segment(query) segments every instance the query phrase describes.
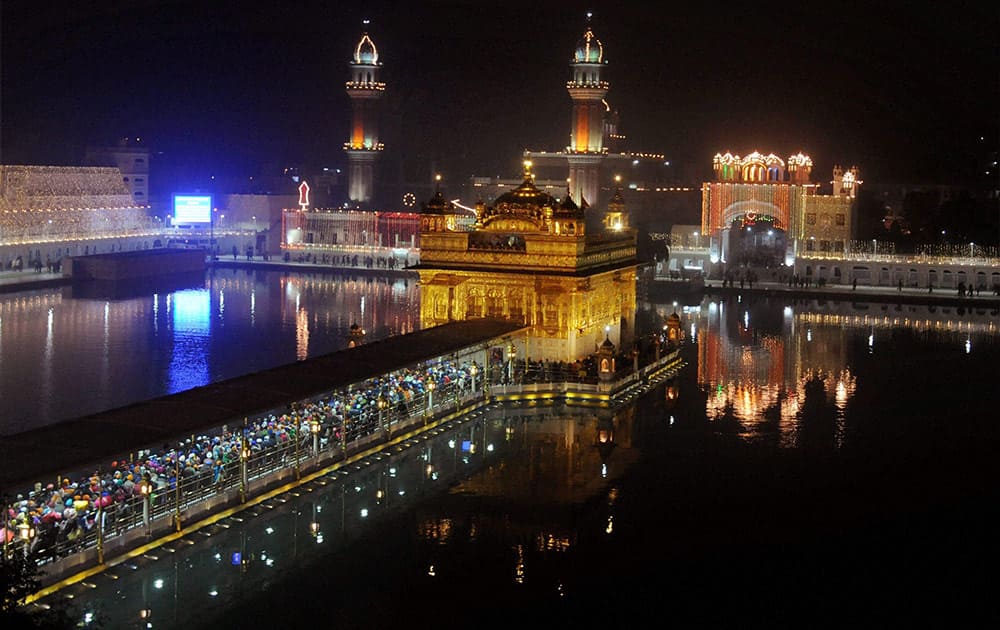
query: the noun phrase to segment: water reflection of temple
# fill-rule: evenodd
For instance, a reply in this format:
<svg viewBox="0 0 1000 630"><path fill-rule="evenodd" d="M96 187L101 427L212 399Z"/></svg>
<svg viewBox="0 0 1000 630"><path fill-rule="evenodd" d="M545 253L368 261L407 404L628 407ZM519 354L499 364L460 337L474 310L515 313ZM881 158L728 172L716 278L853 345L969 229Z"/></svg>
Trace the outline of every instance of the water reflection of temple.
<svg viewBox="0 0 1000 630"><path fill-rule="evenodd" d="M708 301L699 308L689 309L685 317L691 321L698 354L698 382L706 394L706 416L752 436L759 433L758 429L776 430L780 440L787 446L794 446L798 440L799 414L805 402L807 383L812 381L822 382L827 402L836 406L841 420L847 402L854 394L856 382L849 365L847 351L849 332L838 326L820 327L807 330L789 306L782 308L767 302L751 303Z"/></svg>
<svg viewBox="0 0 1000 630"><path fill-rule="evenodd" d="M922 334L931 333L951 339L965 351L970 351L974 337L994 337L999 330L995 314L988 309L867 303L830 300L792 306L766 301L704 301L700 306L685 308L684 319L691 322L690 339L696 343L698 356L697 379L706 394L707 417L734 421L747 436L776 428L782 442L790 446L797 444L808 383L822 383L823 403L836 411L835 439L842 439L842 422L846 407L856 390L856 376L851 367L851 347L877 347L881 336L900 329ZM672 307L664 304L657 311L667 313Z"/></svg>
<svg viewBox="0 0 1000 630"><path fill-rule="evenodd" d="M518 460L527 464L514 467L499 463L482 470L452 488L446 498L435 502L433 510L426 510L417 524L417 535L432 545L458 544L484 536L511 546L514 567L510 575L518 583L533 569L526 558L543 554L566 552L577 544L578 532L565 526L563 517L567 509L604 495L608 503L608 519L605 529L610 534L614 526L615 479L640 458L631 438L635 423L635 406L627 406L616 411L601 410L588 414L575 409L570 413L559 408L507 409L489 422L501 424L508 451L519 451ZM468 452L491 447L486 442L487 432L482 425L472 424L463 430L469 432L454 444L455 457L465 457ZM480 506L495 501L508 507L501 511L484 510ZM433 468L428 466L427 475L433 475Z"/></svg>
<svg viewBox="0 0 1000 630"><path fill-rule="evenodd" d="M529 161L525 163L524 182L517 188L499 197L491 208L480 202L475 207L475 224L470 228L463 227L468 213L445 200L440 190L422 210L420 241L421 327L470 318L493 317L520 320L530 327L528 348L521 348L527 357L570 361L592 354L607 337L619 347L632 342L636 305L636 236L628 223L620 190L610 202L602 218L585 204L578 207L568 194L560 201L535 187Z"/></svg>

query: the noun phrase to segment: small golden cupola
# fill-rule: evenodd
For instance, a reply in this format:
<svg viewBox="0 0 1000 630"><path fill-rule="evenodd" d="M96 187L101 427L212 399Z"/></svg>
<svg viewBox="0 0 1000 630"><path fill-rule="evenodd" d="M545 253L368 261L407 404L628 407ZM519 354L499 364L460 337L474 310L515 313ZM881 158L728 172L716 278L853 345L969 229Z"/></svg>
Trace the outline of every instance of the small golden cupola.
<svg viewBox="0 0 1000 630"><path fill-rule="evenodd" d="M584 209L578 206L573 200L568 187L567 192L561 204L553 210L552 217L552 225L551 232L557 235L574 236L581 236L585 234L585 216Z"/></svg>
<svg viewBox="0 0 1000 630"><path fill-rule="evenodd" d="M618 231L622 231L629 228L628 221L628 216L625 210L625 203L621 186L621 175L615 175L616 189L612 198L608 203L607 211L605 212L604 223L605 230Z"/></svg>
<svg viewBox="0 0 1000 630"><path fill-rule="evenodd" d="M455 218L456 212L453 204L445 198L440 189L440 174L436 178L438 186L433 197L422 206L420 220L421 232L443 232L455 229Z"/></svg>

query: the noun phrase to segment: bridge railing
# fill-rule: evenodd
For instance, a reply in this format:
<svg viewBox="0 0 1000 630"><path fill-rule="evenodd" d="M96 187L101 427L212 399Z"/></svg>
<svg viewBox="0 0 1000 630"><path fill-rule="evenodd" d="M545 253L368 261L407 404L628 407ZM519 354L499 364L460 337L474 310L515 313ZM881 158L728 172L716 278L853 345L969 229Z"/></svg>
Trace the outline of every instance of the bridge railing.
<svg viewBox="0 0 1000 630"><path fill-rule="evenodd" d="M80 566L95 562L102 563L109 552L121 552L157 535L180 530L182 526L226 506L245 501L283 483L299 478L304 473L321 469L439 417L481 404L492 397L531 393L599 395L608 396L645 382L649 375L678 360L675 352L611 382L598 382L578 370L542 369L501 374L499 383L486 378L457 379L416 394L392 406L377 404L339 416L331 414L298 419L279 433L260 437L246 424L233 430L221 426L217 434L230 437L223 452L209 451L213 464L207 467L202 456L192 452L192 441L181 442L172 459L161 467L158 474L132 480L133 484L126 496L115 499L96 493L93 499L81 490L60 505L60 516L45 520L17 518L30 501L22 499L5 506L5 527L1 529L4 554L23 553L48 567L50 576L63 575ZM28 493L29 498L41 499L46 491Z"/></svg>

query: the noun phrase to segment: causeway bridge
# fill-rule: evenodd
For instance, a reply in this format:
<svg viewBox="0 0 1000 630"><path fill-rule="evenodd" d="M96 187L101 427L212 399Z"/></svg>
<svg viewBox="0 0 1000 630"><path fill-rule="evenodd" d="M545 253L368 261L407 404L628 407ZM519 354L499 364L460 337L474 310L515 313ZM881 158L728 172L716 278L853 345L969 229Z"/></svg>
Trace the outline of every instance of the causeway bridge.
<svg viewBox="0 0 1000 630"><path fill-rule="evenodd" d="M36 600L157 545L212 524L214 515L236 511L263 500L277 489L292 487L492 404L511 402L615 407L673 376L683 364L677 343L657 343L646 352L621 356L613 373L597 362L569 364L525 360L515 350L525 347L527 328L507 320L480 319L448 324L351 348L316 358L11 436L0 443L0 476L8 515L3 530L3 554L27 553L44 569L43 588L28 600Z"/></svg>

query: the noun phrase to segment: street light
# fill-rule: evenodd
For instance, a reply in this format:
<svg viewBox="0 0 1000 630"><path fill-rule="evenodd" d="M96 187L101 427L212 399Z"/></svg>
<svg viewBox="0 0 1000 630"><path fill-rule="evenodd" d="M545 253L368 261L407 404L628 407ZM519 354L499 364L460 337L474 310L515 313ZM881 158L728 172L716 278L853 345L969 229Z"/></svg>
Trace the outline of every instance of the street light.
<svg viewBox="0 0 1000 630"><path fill-rule="evenodd" d="M310 430L312 434L313 438L313 446L314 456L318 456L319 446L318 442L319 438L319 434L321 430L321 422L313 417L310 422Z"/></svg>
<svg viewBox="0 0 1000 630"><path fill-rule="evenodd" d="M297 415L293 414L295 423L294 426L294 457L295 461L294 466L296 480L301 479L300 461L300 457L299 453L300 449L301 434L301 427L302 423Z"/></svg>
<svg viewBox="0 0 1000 630"><path fill-rule="evenodd" d="M388 406L388 402L387 399L380 395L377 400L378 416L379 424L387 438L389 434L389 423L387 418L385 418L385 410Z"/></svg>
<svg viewBox="0 0 1000 630"><path fill-rule="evenodd" d="M472 391L475 396L476 390L476 377L478 373L478 366L473 362L470 368L470 372L472 381Z"/></svg>
<svg viewBox="0 0 1000 630"><path fill-rule="evenodd" d="M250 447L246 437L245 429L241 440L240 461L240 497L241 503L247 502L248 480L248 463L251 453Z"/></svg>
<svg viewBox="0 0 1000 630"><path fill-rule="evenodd" d="M427 385L428 393L428 397L427 410L431 412L433 405L433 393L436 387L434 380L429 380Z"/></svg>
<svg viewBox="0 0 1000 630"><path fill-rule="evenodd" d="M36 533L35 528L28 522L22 522L17 525L19 532L19 534L23 544L24 556L27 557L29 553L30 544Z"/></svg>
<svg viewBox="0 0 1000 630"><path fill-rule="evenodd" d="M514 376L514 361L516 357L516 348L512 342L508 348L508 357L509 361L508 366L509 371L508 376L508 382L513 384Z"/></svg>
<svg viewBox="0 0 1000 630"><path fill-rule="evenodd" d="M143 505L143 523L146 529L146 536L151 535L150 505L151 499L152 485L149 479L148 473L145 473L143 478L139 485L139 490Z"/></svg>

